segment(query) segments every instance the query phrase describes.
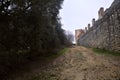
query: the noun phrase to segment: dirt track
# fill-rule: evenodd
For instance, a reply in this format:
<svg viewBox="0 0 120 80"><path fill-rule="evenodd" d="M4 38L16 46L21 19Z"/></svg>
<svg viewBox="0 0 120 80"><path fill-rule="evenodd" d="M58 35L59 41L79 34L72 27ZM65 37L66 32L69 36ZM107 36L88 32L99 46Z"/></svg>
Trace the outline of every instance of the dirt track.
<svg viewBox="0 0 120 80"><path fill-rule="evenodd" d="M94 53L91 49L89 49L82 47L74 47L76 48L71 48L63 55L62 55L54 60L51 64L47 65L49 66L43 69L39 69L39 68L38 62L36 69L35 67L29 72L19 76L19 77L10 80L120 80L120 55L119 57L115 56L107 55L98 54ZM36 62L35 64L32 65L36 65Z"/></svg>

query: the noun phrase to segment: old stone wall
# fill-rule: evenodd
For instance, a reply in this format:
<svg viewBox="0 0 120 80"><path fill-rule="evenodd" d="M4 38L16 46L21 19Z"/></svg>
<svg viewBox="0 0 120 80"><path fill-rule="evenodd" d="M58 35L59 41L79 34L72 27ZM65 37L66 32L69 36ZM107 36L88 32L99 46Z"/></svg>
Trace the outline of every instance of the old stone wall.
<svg viewBox="0 0 120 80"><path fill-rule="evenodd" d="M80 38L78 41L78 45L84 45L82 46L92 47L104 49L114 51L119 51L120 53L120 0L114 0L114 1L110 7L110 8L106 10L104 16L100 19L98 19L90 29L82 36Z"/></svg>

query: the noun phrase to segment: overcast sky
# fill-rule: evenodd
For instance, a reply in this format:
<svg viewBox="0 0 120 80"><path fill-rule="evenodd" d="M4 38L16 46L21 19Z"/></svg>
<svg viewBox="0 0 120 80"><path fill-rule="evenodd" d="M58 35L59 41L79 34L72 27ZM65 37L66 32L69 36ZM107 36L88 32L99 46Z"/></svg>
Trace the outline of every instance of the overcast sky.
<svg viewBox="0 0 120 80"><path fill-rule="evenodd" d="M98 11L100 7L104 7L104 9L109 8L111 4L114 0L64 0L64 3L62 7L64 9L61 9L60 13L61 19L62 17L61 21L63 25L63 27L62 25L63 29L67 30L72 31L73 34L74 32L74 30L77 29L84 29L84 27L86 27L88 23L92 23L91 22L94 17L97 21L98 17Z"/></svg>

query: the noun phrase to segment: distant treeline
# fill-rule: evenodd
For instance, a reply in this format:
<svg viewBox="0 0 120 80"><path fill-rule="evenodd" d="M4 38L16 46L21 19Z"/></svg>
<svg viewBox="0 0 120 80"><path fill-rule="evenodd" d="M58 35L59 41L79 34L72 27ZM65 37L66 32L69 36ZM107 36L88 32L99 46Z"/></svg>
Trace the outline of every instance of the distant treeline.
<svg viewBox="0 0 120 80"><path fill-rule="evenodd" d="M55 53L57 48L68 45L68 42L66 37L65 32L61 27L61 24L59 14L59 10L61 9L61 5L63 2L63 0L0 0L0 70L0 76L6 74L3 68L5 68L5 66L8 66L17 62L17 63L22 60L37 56L50 55Z"/></svg>

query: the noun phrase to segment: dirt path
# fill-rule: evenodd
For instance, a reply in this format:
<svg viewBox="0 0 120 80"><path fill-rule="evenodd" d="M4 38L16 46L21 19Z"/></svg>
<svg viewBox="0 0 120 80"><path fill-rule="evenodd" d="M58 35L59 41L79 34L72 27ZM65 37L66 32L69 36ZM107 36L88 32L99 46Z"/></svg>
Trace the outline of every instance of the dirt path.
<svg viewBox="0 0 120 80"><path fill-rule="evenodd" d="M47 68L42 70L38 68L40 67L38 65L37 68L34 69L29 72L19 76L19 77L11 79L12 80L120 80L120 55L118 58L117 56L103 55L94 53L92 50L82 47L74 47L76 48L71 48L63 55L54 60ZM33 65L35 65L34 63Z"/></svg>

